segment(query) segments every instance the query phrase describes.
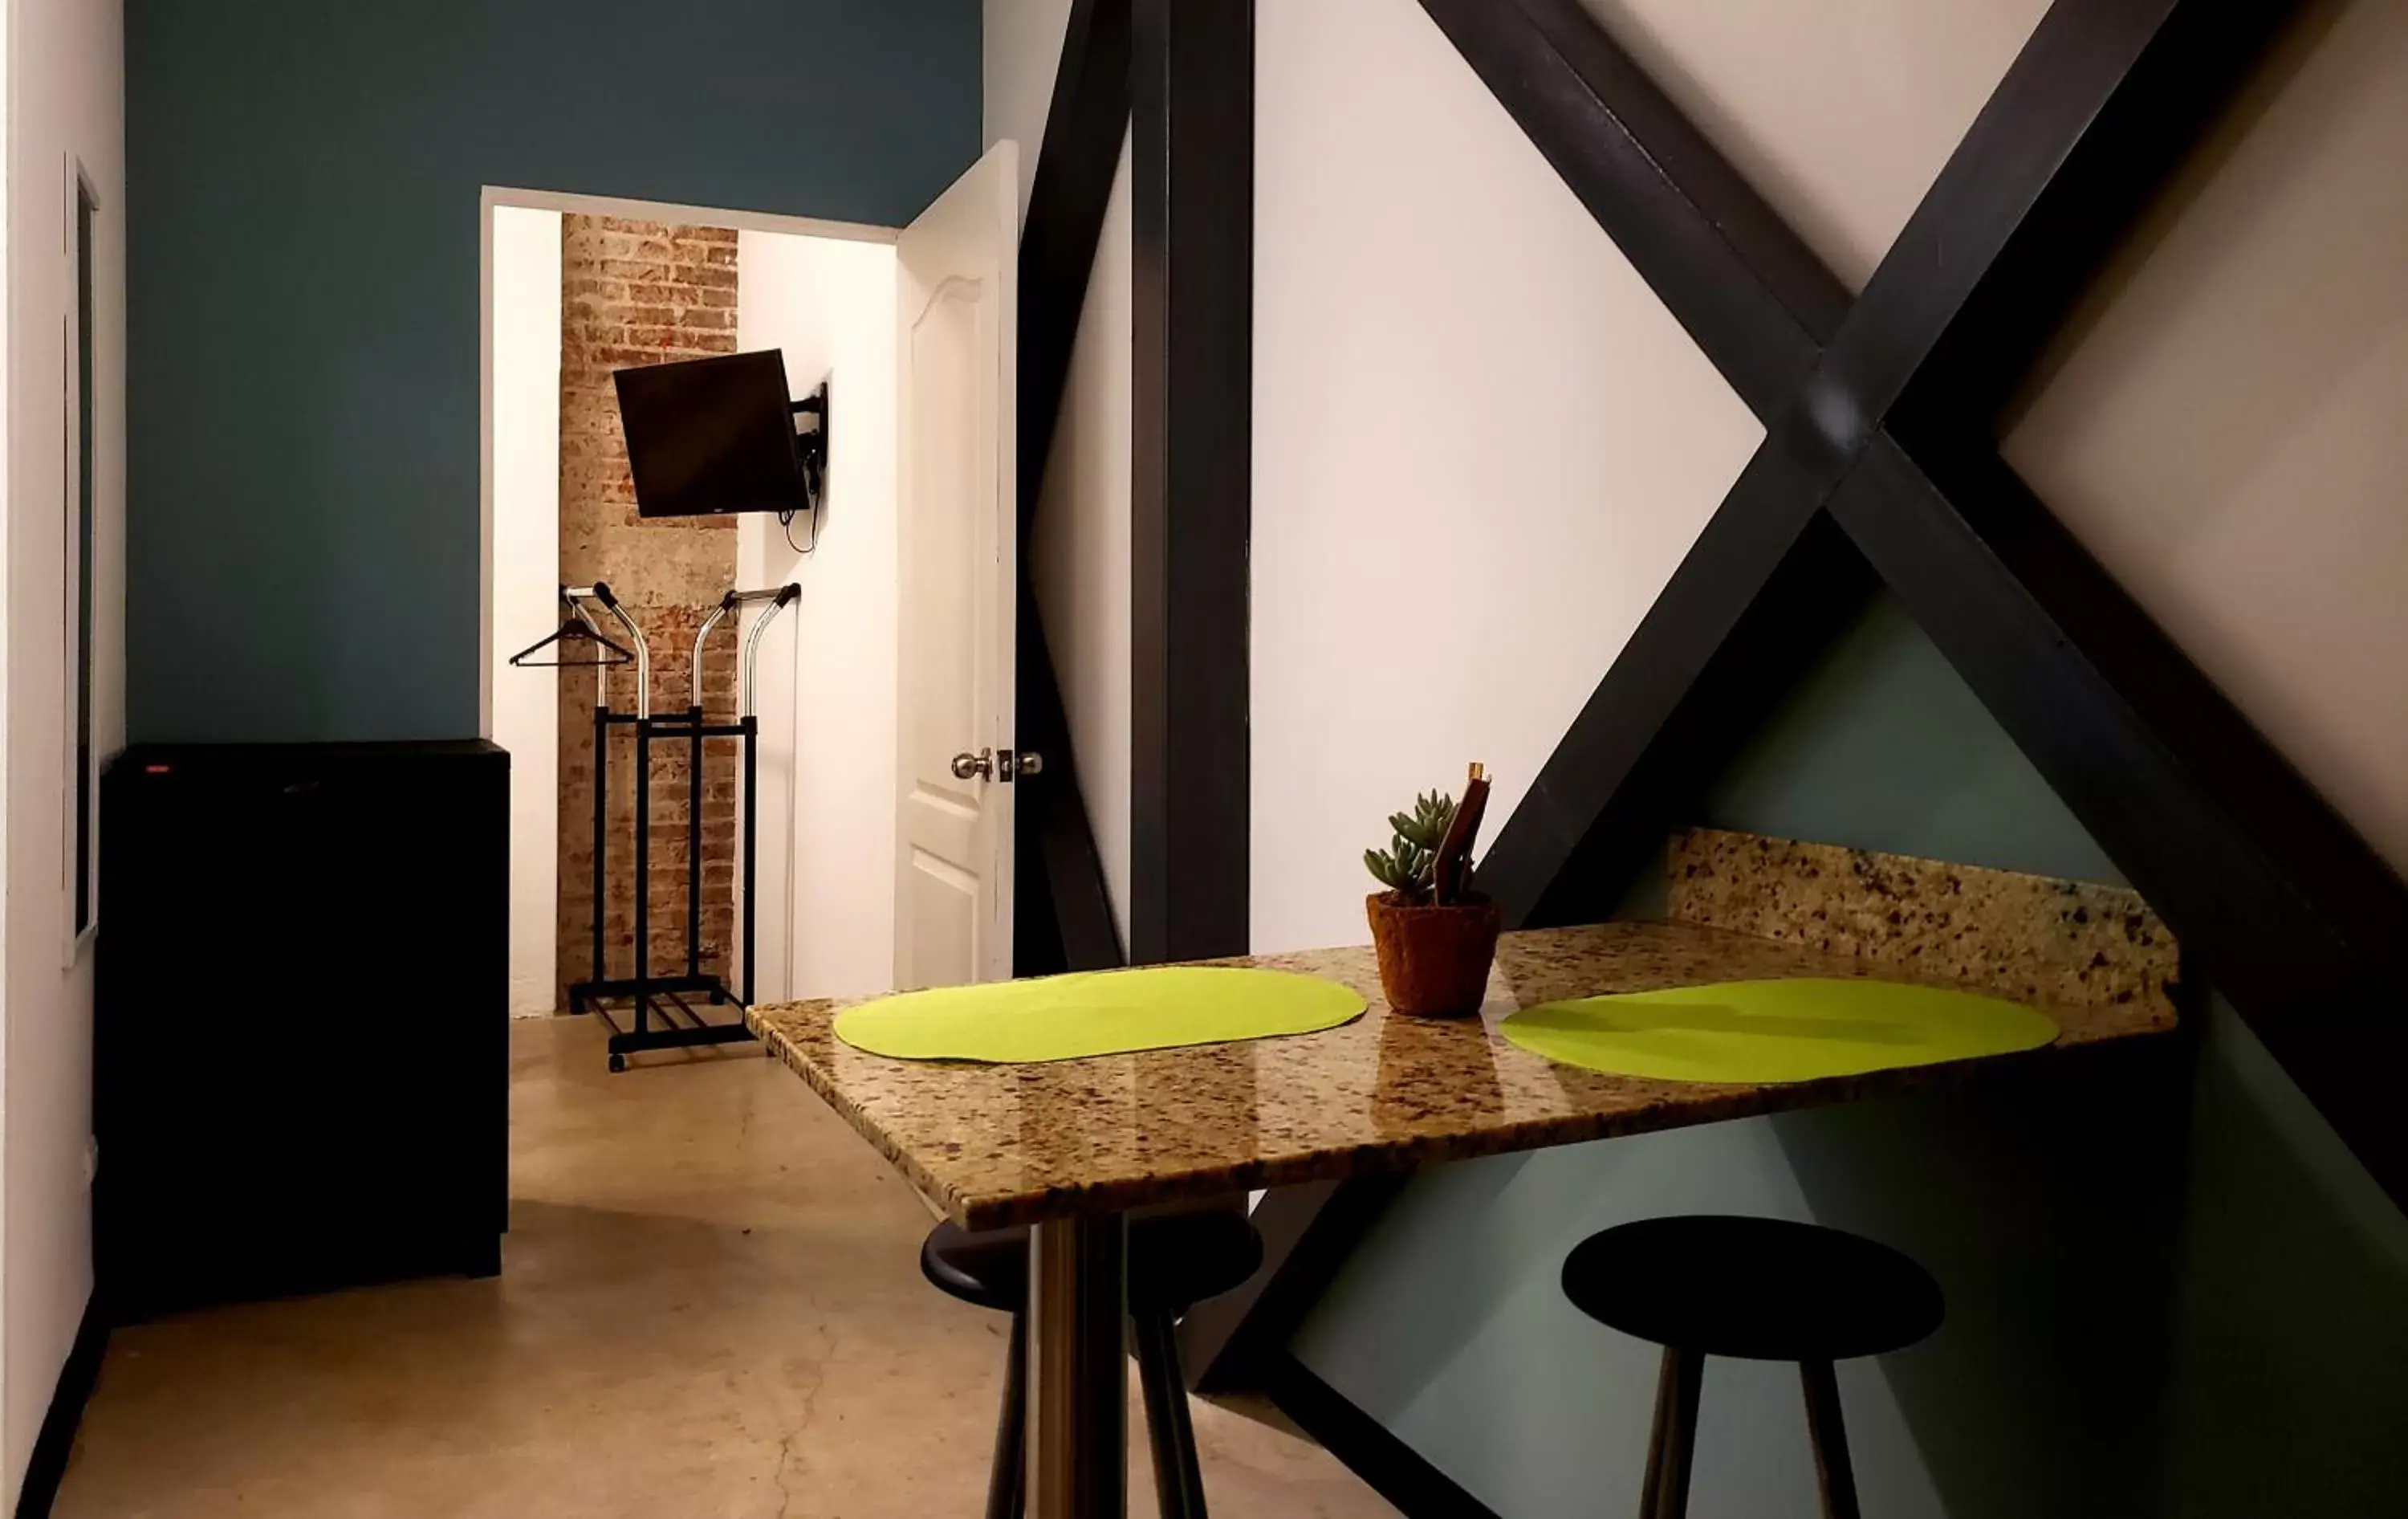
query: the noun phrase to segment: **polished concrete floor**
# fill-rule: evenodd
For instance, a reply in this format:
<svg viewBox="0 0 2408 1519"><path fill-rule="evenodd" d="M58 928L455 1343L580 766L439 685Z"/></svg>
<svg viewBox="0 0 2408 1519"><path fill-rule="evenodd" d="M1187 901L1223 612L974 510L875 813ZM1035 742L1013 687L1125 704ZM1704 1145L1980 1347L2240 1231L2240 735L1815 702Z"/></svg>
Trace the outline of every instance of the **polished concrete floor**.
<svg viewBox="0 0 2408 1519"><path fill-rule="evenodd" d="M582 1019L515 1025L511 1230L499 1280L426 1282L194 1313L116 1335L54 1512L62 1518L437 1519L452 1516L686 1519L919 1519L982 1512L1006 1321L937 1295L916 1272L916 1247L930 1220L914 1194L793 1076L749 1047L606 1075L597 1027ZM1218 1514L1369 1516L1394 1512L1318 1447L1269 1423L1201 1401L1196 1407L1208 1492ZM1131 1456L1131 1513L1154 1512L1142 1438Z"/></svg>

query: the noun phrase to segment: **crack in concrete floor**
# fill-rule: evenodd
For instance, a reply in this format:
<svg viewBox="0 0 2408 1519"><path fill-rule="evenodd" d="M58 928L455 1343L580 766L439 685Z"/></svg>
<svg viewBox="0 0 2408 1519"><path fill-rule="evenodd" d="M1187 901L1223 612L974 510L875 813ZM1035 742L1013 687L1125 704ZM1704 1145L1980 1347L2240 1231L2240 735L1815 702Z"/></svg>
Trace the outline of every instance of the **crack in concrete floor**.
<svg viewBox="0 0 2408 1519"><path fill-rule="evenodd" d="M1000 1318L935 1294L915 1268L928 1214L881 1159L782 1068L743 1046L606 1075L598 1028L582 1020L535 1020L513 1026L512 1225L500 1279L414 1283L186 1314L117 1335L54 1512L62 1519L654 1519L666 1513L763 1519L900 1519L982 1512L1002 1367ZM1207 1487L1219 1512L1367 1519L1394 1512L1311 1442L1213 1403L1194 1404ZM1154 1512L1141 1422L1133 1405L1130 1509L1139 1519Z"/></svg>

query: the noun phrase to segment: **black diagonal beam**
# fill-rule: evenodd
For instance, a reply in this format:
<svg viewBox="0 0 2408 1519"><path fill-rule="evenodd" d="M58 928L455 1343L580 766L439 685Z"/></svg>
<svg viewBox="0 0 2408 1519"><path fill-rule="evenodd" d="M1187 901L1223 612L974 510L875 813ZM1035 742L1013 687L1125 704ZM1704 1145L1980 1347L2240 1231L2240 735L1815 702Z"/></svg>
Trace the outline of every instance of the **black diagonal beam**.
<svg viewBox="0 0 2408 1519"><path fill-rule="evenodd" d="M1646 621L1659 635L1627 646L1536 781L1528 802L1500 830L1481 876L1513 923L1556 923L1592 914L1662 837L1701 781L1727 762L1741 732L1729 724L1675 720L1697 704L1760 714L1796 677L1801 651L1777 637L1729 651L1721 639L1755 602L1799 599L1771 578L1778 561L1759 555L1751 566L1700 560L1734 536L1787 532L1828 499L1895 407L1943 405L1951 390L1926 371L1965 383L1968 394L1992 395L2031 350L2030 322L2053 323L2094 265L2230 93L2247 60L2291 5L2288 0L2060 0L2041 22L1810 372L1771 414L1767 439ZM1818 647L1857 607L1844 595L1804 613L1794 638ZM1744 308L1761 282L1732 279L1728 298ZM1685 778L1685 790L1650 782L1666 774Z"/></svg>
<svg viewBox="0 0 2408 1519"><path fill-rule="evenodd" d="M1764 418L1793 394L1848 311L1849 292L1632 61L1572 0L1421 0L1424 7L1746 403Z"/></svg>
<svg viewBox="0 0 2408 1519"><path fill-rule="evenodd" d="M1708 526L1492 848L1481 880L1518 923L1579 921L1603 910L1597 888L1618 878L1691 784L1684 756L1735 745L1756 694L1784 686L1868 593L1871 574L1791 484L1801 474L1836 481L1845 466L1819 429L1789 405L1845 318L1849 293L1623 51L1570 0L1422 0L1423 6L1750 407L1769 419L1768 443L1733 492L1755 507L1723 510ZM1240 1386L1278 1361L1288 1330L1385 1205L1393 1183L1355 1180L1334 1187L1283 1189L1265 1198L1255 1215L1266 1239L1266 1266L1249 1288L1191 1312L1181 1338L1191 1386ZM1631 803L1608 815L1603 803L1617 794ZM1762 589L1762 595L1729 595L1732 584Z"/></svg>
<svg viewBox="0 0 2408 1519"><path fill-rule="evenodd" d="M1977 279L1954 297L1955 309L1915 366L1907 394L1892 401L1892 420L1926 409L1954 427L1990 425L2002 397L2020 381L2157 190L2186 158L2301 5L2296 0L2062 1L2046 15L1865 293L1868 308L1912 299L1904 289L1924 269L1962 260L1969 230L1990 248ZM2049 136L2068 146L2052 163L2044 148Z"/></svg>
<svg viewBox="0 0 2408 1519"><path fill-rule="evenodd" d="M1018 337L1019 511L1025 539L1038 501L1110 194L1129 122L1130 0L1073 0L1022 233L1018 273L1021 308Z"/></svg>
<svg viewBox="0 0 2408 1519"><path fill-rule="evenodd" d="M2400 1002L2389 972L2394 948L2408 941L2408 890L2179 650L1985 443L1921 442L1912 451L1884 435L1832 499L1832 513L2090 831L2226 990L2258 1005L2341 1010ZM2269 959L2247 954L2259 940L2280 946Z"/></svg>
<svg viewBox="0 0 2408 1519"><path fill-rule="evenodd" d="M1358 1241L1410 1180L1399 1172L1272 1189L1250 1214L1262 1241L1266 1266L1240 1288L1191 1307L1178 1327L1181 1363L1190 1389L1208 1393L1256 1388L1285 1357L1290 1336Z"/></svg>
<svg viewBox="0 0 2408 1519"><path fill-rule="evenodd" d="M2408 1134L2386 1076L2408 1055L2408 1006L2395 974L2398 946L2408 942L2408 889L2095 562L1984 441L1923 444L1913 456L1885 434L1833 498L1832 512L1942 652L2179 939L2371 1172L2408 1204Z"/></svg>
<svg viewBox="0 0 2408 1519"><path fill-rule="evenodd" d="M1109 195L1128 122L1129 0L1075 0L1068 24L1020 247L1018 345L1018 511L1024 546L1030 533ZM1082 790L1062 699L1025 561L1017 595L1017 735L1022 747L1047 756L1047 768L1021 784L1015 846L1014 970L1022 976L1125 963Z"/></svg>
<svg viewBox="0 0 2408 1519"><path fill-rule="evenodd" d="M2288 0L2057 0L1856 303L1837 310L1793 237L1570 0L1422 0L1465 56L1767 426L1767 440L1539 776L1484 863L1480 879L1519 924L1596 916L1873 583L1885 580L2060 794L2168 919L2272 1052L2395 1198L2408 1202L2408 1136L2379 1077L2408 1055L2408 1018L2382 968L2387 947L2408 941L2408 890L2114 583L1995 456L1995 411L2113 246L2297 7ZM1285 1234L1316 1241L1252 1294L1258 1303L1308 1301L1380 1209L1340 1188L1325 1199L1293 1196ZM1262 1348L1242 1316L1205 1347L1240 1365Z"/></svg>
<svg viewBox="0 0 2408 1519"><path fill-rule="evenodd" d="M1283 1344L1269 1356L1259 1383L1281 1412L1409 1519L1500 1519L1497 1513L1297 1360Z"/></svg>
<svg viewBox="0 0 2408 1519"><path fill-rule="evenodd" d="M1040 620L1024 576L1018 627L1018 730L1022 746L1047 757L1043 772L1021 782L1015 842L1014 975L1026 976L1106 968L1126 963L1076 767L1077 759Z"/></svg>
<svg viewBox="0 0 2408 1519"><path fill-rule="evenodd" d="M1842 472L1818 436L1792 417L1775 424L1796 432L1792 448L1760 450L1621 652L1505 824L1480 868L1479 881L1516 927L1590 922L1605 915L1641 860L1662 847L1668 829L1688 806L1708 767L1744 742L1771 695L1788 689L1861 608L1874 587L1872 573L1817 510L1820 493Z"/></svg>
<svg viewBox="0 0 2408 1519"><path fill-rule="evenodd" d="M1996 456L1994 411L2118 236L2213 119L2295 7L2283 0L2154 0L2085 5L2064 0L2048 14L1942 174L1699 544L1701 554L1752 525L1766 537L1788 531L1798 509L1827 505L1848 537L2174 929L2359 1158L2397 1197L2408 1199L2408 1134L2368 1073L2408 1048L2408 1016L2384 966L2393 945L2408 940L2408 889L2114 582ZM1686 564L1652 615L1680 624L1627 651L1542 774L1527 816L1510 820L1484 873L1516 921L1556 921L1595 912L1728 753L1739 726L1683 720L1697 704L1760 714L1794 674L1796 650L1725 640L1736 608L1778 607L1793 595L1786 560L1759 581L1730 574L1701 596ZM1665 669L1699 671L1695 684L1668 693ZM1763 488L1768 457L1781 475L1773 506ZM1802 424L1824 447L1804 446L1783 423Z"/></svg>
<svg viewBox="0 0 2408 1519"><path fill-rule="evenodd" d="M1248 944L1249 751L1248 619L1251 470L1254 76L1253 0L1136 0L1132 77L1133 292L1132 665L1130 957L1140 963L1243 953Z"/></svg>

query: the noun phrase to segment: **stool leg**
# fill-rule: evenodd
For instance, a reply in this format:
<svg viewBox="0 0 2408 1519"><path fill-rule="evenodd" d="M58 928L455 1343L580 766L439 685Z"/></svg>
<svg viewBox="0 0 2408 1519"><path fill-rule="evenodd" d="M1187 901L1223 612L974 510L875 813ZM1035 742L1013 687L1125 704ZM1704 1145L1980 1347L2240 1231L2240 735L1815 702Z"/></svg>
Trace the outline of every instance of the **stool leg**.
<svg viewBox="0 0 2408 1519"><path fill-rule="evenodd" d="M1161 1519L1208 1519L1189 1407L1178 1359L1174 1322L1168 1312L1141 1311L1132 1315L1133 1334L1149 1429Z"/></svg>
<svg viewBox="0 0 2408 1519"><path fill-rule="evenodd" d="M1011 1317L1007 1374L994 1452L986 1514L988 1519L1021 1519L1025 1502L1025 1314L1014 1313Z"/></svg>
<svg viewBox="0 0 2408 1519"><path fill-rule="evenodd" d="M1676 1381L1677 1362L1674 1353L1668 1348L1661 1360L1643 1480L1639 1519L1655 1519L1660 1499L1664 1449Z"/></svg>
<svg viewBox="0 0 2408 1519"><path fill-rule="evenodd" d="M1656 1423L1651 1444L1647 1482L1642 1496L1641 1519L1685 1519L1704 1357L1700 1352L1666 1347L1659 1380Z"/></svg>
<svg viewBox="0 0 2408 1519"><path fill-rule="evenodd" d="M1813 1447L1825 1519L1860 1519L1834 1368L1828 1360L1799 1363L1811 1440Z"/></svg>

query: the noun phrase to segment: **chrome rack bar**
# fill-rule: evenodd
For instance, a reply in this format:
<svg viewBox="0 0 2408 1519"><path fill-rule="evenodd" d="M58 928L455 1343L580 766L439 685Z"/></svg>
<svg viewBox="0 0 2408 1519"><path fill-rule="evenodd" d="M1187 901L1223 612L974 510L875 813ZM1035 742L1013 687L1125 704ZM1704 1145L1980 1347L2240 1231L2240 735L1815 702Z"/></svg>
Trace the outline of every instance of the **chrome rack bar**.
<svg viewBox="0 0 2408 1519"><path fill-rule="evenodd" d="M734 592L729 592L709 614L698 628L694 640L689 666L689 708L698 710L702 705L703 659L706 642L712 630L738 603Z"/></svg>
<svg viewBox="0 0 2408 1519"><path fill-rule="evenodd" d="M767 625L801 595L799 583L790 582L774 588L728 590L696 630L689 666L689 701L682 728L689 750L687 981L703 982L700 964L702 823L704 808L703 753L706 738L734 736L741 739L741 804L744 822L741 843L741 1003L750 1007L754 996L758 723L756 715L758 650ZM714 727L704 723L704 657L710 634L733 612L740 629L744 606L767 603L743 638L738 720L733 727ZM638 729L649 736L648 724Z"/></svg>
<svg viewBox="0 0 2408 1519"><path fill-rule="evenodd" d="M755 599L765 595L771 601L768 609L754 621L744 646L739 716L750 721L755 714L757 652L764 633L770 623L789 605L799 598L800 589L798 583L789 582L772 592L750 594Z"/></svg>
<svg viewBox="0 0 2408 1519"><path fill-rule="evenodd" d="M648 644L641 630L604 582L597 581L589 586L561 588L561 595L577 609L580 616L592 628L593 621L582 606L582 600L589 598L598 602L614 617L628 636L636 655L636 678L638 682L637 717L650 718L650 666Z"/></svg>
<svg viewBox="0 0 2408 1519"><path fill-rule="evenodd" d="M781 586L753 590L729 589L697 630L689 667L689 708L699 709L702 703L703 653L707 638L715 626L732 611L738 612L740 626L740 609L745 605L765 602L771 603L768 612L756 621L745 643L740 709L740 715L751 715L754 709L753 693L755 655L762 630L777 613L799 596L800 587L794 581Z"/></svg>

